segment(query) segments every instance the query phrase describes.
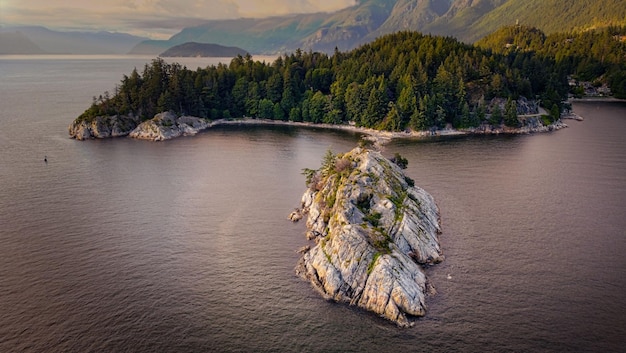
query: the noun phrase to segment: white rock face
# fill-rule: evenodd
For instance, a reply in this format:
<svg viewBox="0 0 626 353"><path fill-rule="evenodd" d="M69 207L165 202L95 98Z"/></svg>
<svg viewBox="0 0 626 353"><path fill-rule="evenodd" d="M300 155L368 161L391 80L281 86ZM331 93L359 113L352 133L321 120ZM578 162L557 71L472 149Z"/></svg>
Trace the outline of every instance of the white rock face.
<svg viewBox="0 0 626 353"><path fill-rule="evenodd" d="M94 118L89 121L76 119L68 128L70 137L80 140L95 138L108 138L128 135L138 124L138 120L135 116L118 115L113 116L99 116Z"/></svg>
<svg viewBox="0 0 626 353"><path fill-rule="evenodd" d="M413 182L404 176L399 167L383 157L380 153L357 148L341 156L337 156L335 171L318 171L309 188L302 197L302 211L307 214L308 238L315 239L316 245L304 253L296 268L296 273L308 280L325 298L358 306L377 313L401 326L411 326L411 317L425 315L425 298L427 294L427 279L419 265L437 263L443 260L438 240L440 232L439 213L433 198L423 189L408 185Z"/></svg>
<svg viewBox="0 0 626 353"><path fill-rule="evenodd" d="M154 118L143 122L136 127L129 135L130 137L140 139L155 141L161 141L183 136L195 135L196 133L209 127L210 125L206 120L199 118L188 116L177 117L173 112L165 112L156 115Z"/></svg>

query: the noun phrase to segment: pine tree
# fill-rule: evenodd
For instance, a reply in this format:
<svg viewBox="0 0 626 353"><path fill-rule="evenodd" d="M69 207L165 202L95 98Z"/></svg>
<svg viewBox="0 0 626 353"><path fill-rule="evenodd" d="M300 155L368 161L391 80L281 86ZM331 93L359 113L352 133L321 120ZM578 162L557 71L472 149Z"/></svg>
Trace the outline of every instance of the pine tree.
<svg viewBox="0 0 626 353"><path fill-rule="evenodd" d="M505 108L504 124L507 126L512 127L519 127L520 125L517 114L517 107L516 102L509 98L507 101Z"/></svg>
<svg viewBox="0 0 626 353"><path fill-rule="evenodd" d="M327 176L334 172L335 170L335 164L337 157L333 152L332 149L328 148L326 152L324 156L323 155L322 165L320 169L323 175Z"/></svg>
<svg viewBox="0 0 626 353"><path fill-rule="evenodd" d="M379 85L376 85L371 89L367 103L365 126L368 127L375 127L383 119L386 114L387 101L385 96L386 92L386 87L384 83L384 80L381 75L376 81Z"/></svg>
<svg viewBox="0 0 626 353"><path fill-rule="evenodd" d="M495 104L492 110L492 111L491 115L489 119L489 123L493 126L497 126L501 124L503 116L502 114L502 110L499 104Z"/></svg>

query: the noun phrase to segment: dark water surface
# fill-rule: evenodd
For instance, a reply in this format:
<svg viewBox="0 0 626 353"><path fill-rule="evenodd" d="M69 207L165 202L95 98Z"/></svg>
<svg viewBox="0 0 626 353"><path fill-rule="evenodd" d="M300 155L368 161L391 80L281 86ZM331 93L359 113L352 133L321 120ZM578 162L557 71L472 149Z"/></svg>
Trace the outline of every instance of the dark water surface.
<svg viewBox="0 0 626 353"><path fill-rule="evenodd" d="M447 261L426 271L439 294L429 299L429 313L409 329L400 329L370 313L324 301L292 271L299 256L294 251L305 244L303 224L291 224L286 218L305 190L301 168L318 166L327 148L343 153L356 145L359 135L321 130L283 127L222 127L191 137L160 143L123 139L79 142L67 138L67 125L91 103L91 97L109 90L136 66L141 69L147 58L4 58L0 58L0 301L0 352L273 352L526 351L620 351L626 344L626 105L619 103L576 103L575 110L586 119L558 132L523 136L392 142L383 152L388 156L398 151L410 161L407 173L436 198L441 209L444 230L441 240Z"/></svg>

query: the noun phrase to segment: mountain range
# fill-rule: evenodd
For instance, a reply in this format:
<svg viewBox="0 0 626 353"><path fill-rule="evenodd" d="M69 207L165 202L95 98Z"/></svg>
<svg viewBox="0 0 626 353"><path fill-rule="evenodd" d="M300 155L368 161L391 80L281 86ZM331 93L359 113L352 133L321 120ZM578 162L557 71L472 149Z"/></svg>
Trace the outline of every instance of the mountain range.
<svg viewBox="0 0 626 353"><path fill-rule="evenodd" d="M168 40L159 41L155 40L143 41L131 51L138 54L157 54L172 46L192 41L242 47L253 53L276 53L292 51L298 48L315 51L332 52L336 48L343 51L348 50L386 34L404 30L410 30L439 35L452 36L469 43L473 42L503 26L518 23L539 28L546 33L588 29L613 25L626 25L626 0L420 0L358 0L355 5L332 13L304 14L256 19L249 18L226 20L213 20L197 26L186 28Z"/></svg>
<svg viewBox="0 0 626 353"><path fill-rule="evenodd" d="M406 30L416 31L428 34L451 36L468 43L472 43L504 26L517 24L535 27L547 34L569 31L580 31L613 25L626 26L626 0L357 0L353 6L331 13L298 14L265 18L245 18L225 20L210 20L200 25L185 28L167 40L152 40L121 33L99 32L60 32L37 26L0 28L0 54L134 54L157 55L172 47L190 42L215 44L244 48L252 54L272 54L290 52L300 49L331 53L336 49L347 51L389 33Z"/></svg>
<svg viewBox="0 0 626 353"><path fill-rule="evenodd" d="M11 54L15 55L48 54L127 54L139 43L148 39L144 37L139 37L124 33L98 32L74 31L69 32L52 30L39 26L21 26L17 27L0 27L0 54L4 55Z"/></svg>

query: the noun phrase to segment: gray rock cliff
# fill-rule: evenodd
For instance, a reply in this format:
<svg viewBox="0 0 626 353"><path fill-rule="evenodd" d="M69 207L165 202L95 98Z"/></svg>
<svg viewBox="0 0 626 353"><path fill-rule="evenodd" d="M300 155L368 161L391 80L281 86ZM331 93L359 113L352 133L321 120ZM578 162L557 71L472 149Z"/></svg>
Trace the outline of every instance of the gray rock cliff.
<svg viewBox="0 0 626 353"><path fill-rule="evenodd" d="M137 117L126 115L116 115L114 116L99 116L92 119L76 119L68 128L70 137L81 140L96 138L107 138L125 136L129 134L136 127L139 122Z"/></svg>
<svg viewBox="0 0 626 353"><path fill-rule="evenodd" d="M303 249L303 255L296 267L296 273L311 282L324 298L354 305L374 312L404 327L412 325L412 318L425 315L425 300L429 292L429 285L421 266L440 262L444 259L437 238L441 231L438 208L432 196L422 189L413 185L413 181L405 176L399 167L377 152L358 147L346 154L334 156L327 154L322 167L316 171L308 170L307 180L309 187L302 197L302 213L307 215L307 238L315 240L315 246Z"/></svg>
<svg viewBox="0 0 626 353"><path fill-rule="evenodd" d="M200 131L208 128L211 125L205 120L197 117L185 116L177 117L173 112L165 112L156 115L154 118L143 122L137 126L134 130L130 132L129 136L133 138L155 141L161 141L183 136L194 135Z"/></svg>
<svg viewBox="0 0 626 353"><path fill-rule="evenodd" d="M142 122L138 118L131 115L100 116L90 119L85 119L77 118L68 128L70 137L80 140L99 138L109 138L114 137L129 136L133 138L156 141L166 140L182 136L194 135L200 131L208 128L212 125L204 119L188 116L181 116L179 117L172 112L164 112L156 115L152 119Z"/></svg>

